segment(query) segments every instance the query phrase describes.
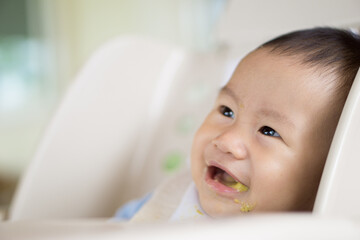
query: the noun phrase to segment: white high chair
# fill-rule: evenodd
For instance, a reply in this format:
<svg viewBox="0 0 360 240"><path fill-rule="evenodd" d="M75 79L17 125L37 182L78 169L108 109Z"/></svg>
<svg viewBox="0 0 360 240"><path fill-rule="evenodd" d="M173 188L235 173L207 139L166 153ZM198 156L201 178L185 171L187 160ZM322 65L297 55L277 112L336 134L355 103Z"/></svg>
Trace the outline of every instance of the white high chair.
<svg viewBox="0 0 360 240"><path fill-rule="evenodd" d="M31 234L38 236L52 236L55 232L59 238L113 239L121 237L135 239L149 238L167 239L202 238L211 239L230 236L245 238L297 239L311 238L316 239L360 239L360 203L359 175L356 170L360 168L360 149L356 145L360 140L360 130L357 125L360 120L360 80L358 76L351 90L334 137L318 193L313 214L287 214L264 216L255 216L244 219L230 219L219 222L199 223L195 230L191 223L165 226L140 226L124 230L116 224L103 221L88 222L89 218L111 217L117 207L128 200L146 193L167 177L186 167L186 157L190 148L192 135L211 105L220 84L227 78L236 58L270 37L289 30L321 24L325 22L335 24L360 23L360 18L356 9L360 9L360 2L343 1L346 18L335 9L325 14L323 7L327 1L319 1L308 14L317 16L320 8L323 14L310 23L303 22L303 18L285 23L280 22L279 18L263 17L268 21L261 27L254 21L249 21L253 16L249 9L267 8L269 13L276 12L277 4L264 2L266 6L251 2L243 9L244 1L230 1L228 9L221 21L218 33L218 41L227 45L225 52L195 53L176 47L136 38L122 38L111 42L94 54L79 75L60 106L32 163L22 180L9 215L10 222L0 225L0 236L17 236L19 240ZM294 2L278 0L282 7L293 4L287 14L295 14L298 8ZM174 101L182 98L182 103ZM23 220L37 220L32 222Z"/></svg>

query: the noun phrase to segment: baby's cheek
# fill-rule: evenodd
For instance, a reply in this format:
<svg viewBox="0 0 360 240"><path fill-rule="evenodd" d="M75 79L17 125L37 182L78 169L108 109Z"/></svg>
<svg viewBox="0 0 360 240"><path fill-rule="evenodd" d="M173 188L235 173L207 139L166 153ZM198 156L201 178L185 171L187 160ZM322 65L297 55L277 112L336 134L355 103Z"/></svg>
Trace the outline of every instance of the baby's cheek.
<svg viewBox="0 0 360 240"><path fill-rule="evenodd" d="M280 169L276 168L265 173L260 177L253 182L251 188L251 197L252 201L257 204L253 211L284 211L292 209L295 202L298 196L300 186L297 183L296 177L289 172L277 171ZM267 169L271 169L270 167Z"/></svg>

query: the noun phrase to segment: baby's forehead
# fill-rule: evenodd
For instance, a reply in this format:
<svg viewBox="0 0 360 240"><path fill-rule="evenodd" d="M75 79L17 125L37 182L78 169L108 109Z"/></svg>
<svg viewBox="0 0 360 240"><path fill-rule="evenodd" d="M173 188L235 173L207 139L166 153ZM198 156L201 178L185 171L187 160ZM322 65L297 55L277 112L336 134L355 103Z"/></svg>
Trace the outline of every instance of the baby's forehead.
<svg viewBox="0 0 360 240"><path fill-rule="evenodd" d="M316 52L317 53L306 52L288 51L290 52L277 51L269 47L261 47L256 49L248 54L243 60L247 57L253 55L251 54L256 54L262 56L270 56L274 59L283 59L281 60L289 65L287 66L298 66L298 67L308 71L310 75L311 74L317 75L320 77L335 78L339 77L339 72L340 74L339 67L340 67L339 63L334 60L328 59L322 59L321 54Z"/></svg>
<svg viewBox="0 0 360 240"><path fill-rule="evenodd" d="M325 66L319 63L318 64L314 63L311 63L308 58L310 57L304 53L298 52L300 53L292 53L290 54L277 51L272 51L274 50L269 47L262 47L255 49L247 54L245 57L240 60L238 66L243 62L245 62L249 59L255 58L257 62L258 61L262 60L262 62L268 62L277 61L281 62L285 65L293 66L297 66L314 71L315 71L317 68L319 72L324 71L326 70Z"/></svg>
<svg viewBox="0 0 360 240"><path fill-rule="evenodd" d="M279 78L285 78L290 84L296 82L296 81L300 71L302 84L308 84L318 88L321 88L325 91L335 90L338 78L340 77L336 70L335 66L329 65L315 64L311 63L307 60L307 56L300 53L298 54L280 54L279 52L273 51L267 47L263 47L256 49L248 54L241 60L239 62L234 72L234 77L238 71L246 71L247 68L252 70L247 72L252 75L254 74L264 72L263 81L270 81ZM242 80L234 78L230 80ZM296 84L292 84L296 87Z"/></svg>

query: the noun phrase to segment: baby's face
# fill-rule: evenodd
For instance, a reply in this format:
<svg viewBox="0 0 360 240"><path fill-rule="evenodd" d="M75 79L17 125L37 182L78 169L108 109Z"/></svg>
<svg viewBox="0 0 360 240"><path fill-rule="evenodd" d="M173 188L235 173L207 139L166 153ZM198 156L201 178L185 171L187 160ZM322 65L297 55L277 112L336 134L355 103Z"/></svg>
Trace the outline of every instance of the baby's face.
<svg viewBox="0 0 360 240"><path fill-rule="evenodd" d="M211 216L229 215L252 211L291 211L312 210L314 201L333 133L336 127L337 118L334 114L334 105L330 104L330 93L321 82L321 78L327 77L301 64L295 58L280 56L269 52L265 49L260 49L250 54L240 63L229 82L220 92L213 110L209 114L195 136L191 156L192 175L199 193L200 202L205 211Z"/></svg>

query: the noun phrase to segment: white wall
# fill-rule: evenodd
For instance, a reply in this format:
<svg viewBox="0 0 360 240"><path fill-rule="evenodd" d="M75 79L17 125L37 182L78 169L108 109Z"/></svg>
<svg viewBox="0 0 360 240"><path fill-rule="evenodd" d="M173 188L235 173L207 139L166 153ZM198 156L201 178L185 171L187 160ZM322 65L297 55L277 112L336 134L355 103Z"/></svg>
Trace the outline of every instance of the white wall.
<svg viewBox="0 0 360 240"><path fill-rule="evenodd" d="M64 83L64 88L71 81L74 75L87 59L101 44L121 35L140 35L159 39L166 42L172 43L199 50L206 50L211 48L213 40L210 36L214 25L218 19L218 13L221 13L224 6L227 1L219 0L153 0L149 1L143 0L55 0L52 5L53 19L56 29L49 29L49 33L56 44L59 74L64 76L59 80ZM44 0L45 4L49 4L48 1Z"/></svg>
<svg viewBox="0 0 360 240"><path fill-rule="evenodd" d="M360 27L360 0L273 0L269 1L263 0L252 1L240 0L231 0L228 7L219 24L217 32L217 42L229 46L235 54L245 53L262 43L280 34L299 29L321 26L346 27Z"/></svg>

